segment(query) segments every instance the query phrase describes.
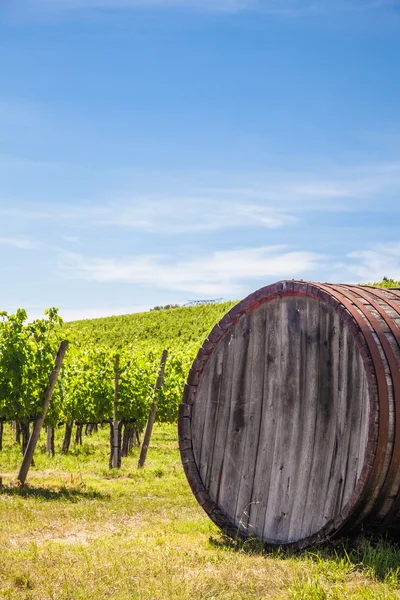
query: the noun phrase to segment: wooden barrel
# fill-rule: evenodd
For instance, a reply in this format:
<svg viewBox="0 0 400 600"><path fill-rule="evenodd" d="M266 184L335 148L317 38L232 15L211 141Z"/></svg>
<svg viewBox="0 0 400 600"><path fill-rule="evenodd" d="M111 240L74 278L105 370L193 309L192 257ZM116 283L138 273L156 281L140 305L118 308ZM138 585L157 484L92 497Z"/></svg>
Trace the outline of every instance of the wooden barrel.
<svg viewBox="0 0 400 600"><path fill-rule="evenodd" d="M182 460L189 483L199 503L217 525L232 537L258 537L268 544L300 549L361 528L375 532L394 531L400 526L400 291L365 286L324 284L299 281L282 281L259 290L235 306L212 331L200 350L190 372L179 414L179 439Z"/></svg>

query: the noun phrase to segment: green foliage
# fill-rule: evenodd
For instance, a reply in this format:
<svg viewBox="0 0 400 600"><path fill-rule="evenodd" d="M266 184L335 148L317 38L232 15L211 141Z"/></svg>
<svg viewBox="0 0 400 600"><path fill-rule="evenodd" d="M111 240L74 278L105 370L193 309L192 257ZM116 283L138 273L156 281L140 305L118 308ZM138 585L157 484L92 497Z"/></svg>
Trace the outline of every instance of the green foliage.
<svg viewBox="0 0 400 600"><path fill-rule="evenodd" d="M128 421L135 421L140 427L144 426L148 415L149 407L157 371L157 363L156 356L151 352L147 354L143 353L139 354L131 353L127 350L120 354L120 370L117 419Z"/></svg>
<svg viewBox="0 0 400 600"><path fill-rule="evenodd" d="M384 288L386 289L393 288L400 288L400 280L396 280L391 278L383 277L384 278L380 281L372 283L371 285Z"/></svg>
<svg viewBox="0 0 400 600"><path fill-rule="evenodd" d="M83 423L96 423L110 419L112 415L113 381L113 367L109 350L102 347L93 346L85 347L82 352L78 345L71 345L69 353L66 358L59 382L58 393L63 393L62 406L62 416L65 421L71 423L75 421Z"/></svg>
<svg viewBox="0 0 400 600"><path fill-rule="evenodd" d="M73 322L65 324L65 334L70 339L74 337L77 341L72 352L76 358L67 357L66 364L70 365L71 360L75 361L71 369L71 378L74 370L78 374L79 368L77 362L83 351L78 349L96 347L98 352L108 354L108 376L113 383L112 371L116 353L120 354L120 373L118 418L129 421L133 420L143 425L147 417L160 358L163 348L168 351L164 384L159 393L157 416L159 422L171 423L176 421L178 406L181 400L184 386L189 370L199 348L211 329L234 304L234 301L218 304L189 307L173 307L142 313ZM83 401L93 405L91 398L92 391L83 374L81 384L70 381L66 372L65 383L68 410L63 411L67 420L85 421L96 416L93 411L84 417L77 408ZM82 362L88 361L91 365L88 369L94 377L105 376L97 372L96 357L85 349L86 355ZM103 395L103 402L108 405L103 410L104 419L112 413L112 389ZM100 359L104 369L104 359Z"/></svg>
<svg viewBox="0 0 400 600"><path fill-rule="evenodd" d="M158 310L164 310L173 308L177 308L181 306L178 304L167 304L169 305L159 306L158 305L150 309L151 311Z"/></svg>
<svg viewBox="0 0 400 600"><path fill-rule="evenodd" d="M26 312L20 308L15 315L0 313L0 420L30 422L41 412L42 395L54 363L54 358L61 338L69 339L69 346L44 424L54 427L61 423L99 423L112 420L114 395L115 359L119 356L118 420L135 422L142 428L147 418L162 350L168 350L164 384L159 393L157 420L170 423L175 422L185 383L190 367L201 344L217 321L232 307L233 302L213 305L190 307L170 307L145 313L63 324L56 308L47 309L44 318L28 323Z"/></svg>
<svg viewBox="0 0 400 600"><path fill-rule="evenodd" d="M62 321L56 308L52 308L45 312L45 318L36 320L31 323L26 323L27 316L25 310L19 309L15 315L9 315L5 312L1 312L0 331L0 419L7 420L30 421L40 413L42 404L42 394L46 386L49 374L51 372L60 338Z"/></svg>
<svg viewBox="0 0 400 600"><path fill-rule="evenodd" d="M165 372L165 381L164 385L159 392L159 400L157 414L157 421L165 423L174 423L177 419L177 415L178 405L181 401L184 386L194 357L192 351L178 350L170 354L167 360Z"/></svg>

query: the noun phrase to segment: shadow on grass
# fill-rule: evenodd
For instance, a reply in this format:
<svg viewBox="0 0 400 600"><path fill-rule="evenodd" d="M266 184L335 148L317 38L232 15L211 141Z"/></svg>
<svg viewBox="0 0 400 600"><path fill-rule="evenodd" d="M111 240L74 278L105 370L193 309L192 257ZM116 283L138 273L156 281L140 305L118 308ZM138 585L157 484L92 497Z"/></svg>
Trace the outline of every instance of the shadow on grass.
<svg viewBox="0 0 400 600"><path fill-rule="evenodd" d="M5 495L13 497L36 498L48 501L52 501L57 500L71 502L77 502L84 499L105 499L110 496L107 494L103 494L97 491L83 488L72 488L62 487L55 489L51 489L40 487L30 487L25 485L18 487L0 487L0 496Z"/></svg>
<svg viewBox="0 0 400 600"><path fill-rule="evenodd" d="M250 554L267 554L264 543L260 540L256 538L241 539L240 537L234 539L221 532L216 536L210 536L209 541L210 545L219 549L228 549L235 552ZM282 552L278 548L275 552Z"/></svg>
<svg viewBox="0 0 400 600"><path fill-rule="evenodd" d="M351 563L363 570L370 570L376 578L383 581L392 580L392 582L400 583L400 547L397 540L382 538L364 538L358 546L352 548L349 552L348 556ZM342 553L346 552L344 547Z"/></svg>
<svg viewBox="0 0 400 600"><path fill-rule="evenodd" d="M398 541L381 537L377 538L360 535L350 538L333 542L328 542L320 546L297 552L285 550L278 547L272 548L256 538L240 539L233 539L222 533L217 536L210 536L209 541L213 547L247 554L260 555L270 558L282 560L310 560L323 567L331 566L349 572L356 570L365 572L377 580L391 582L400 585L400 546Z"/></svg>

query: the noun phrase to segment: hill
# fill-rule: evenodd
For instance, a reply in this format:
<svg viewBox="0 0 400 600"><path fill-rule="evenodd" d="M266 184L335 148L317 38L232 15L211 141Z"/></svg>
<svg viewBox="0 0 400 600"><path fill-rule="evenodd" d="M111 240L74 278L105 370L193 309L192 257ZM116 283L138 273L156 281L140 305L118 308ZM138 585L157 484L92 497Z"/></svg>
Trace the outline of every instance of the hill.
<svg viewBox="0 0 400 600"><path fill-rule="evenodd" d="M127 346L160 348L173 349L186 349L193 346L199 347L213 327L236 303L235 300L223 303L171 308L139 313L76 321L67 323L66 328L78 338L81 343L94 343L111 348L117 348Z"/></svg>

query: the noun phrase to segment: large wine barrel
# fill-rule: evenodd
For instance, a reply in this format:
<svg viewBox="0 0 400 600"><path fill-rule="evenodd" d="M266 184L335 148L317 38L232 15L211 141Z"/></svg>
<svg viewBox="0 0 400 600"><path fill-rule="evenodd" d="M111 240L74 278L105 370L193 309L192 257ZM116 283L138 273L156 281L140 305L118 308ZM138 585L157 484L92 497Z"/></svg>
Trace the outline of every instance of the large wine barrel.
<svg viewBox="0 0 400 600"><path fill-rule="evenodd" d="M299 549L360 528L376 532L395 531L400 525L400 291L366 286L321 284L298 281L282 281L259 290L235 306L212 331L200 350L190 372L179 414L179 440L183 465L194 495L213 521L231 536L256 536L268 544Z"/></svg>

